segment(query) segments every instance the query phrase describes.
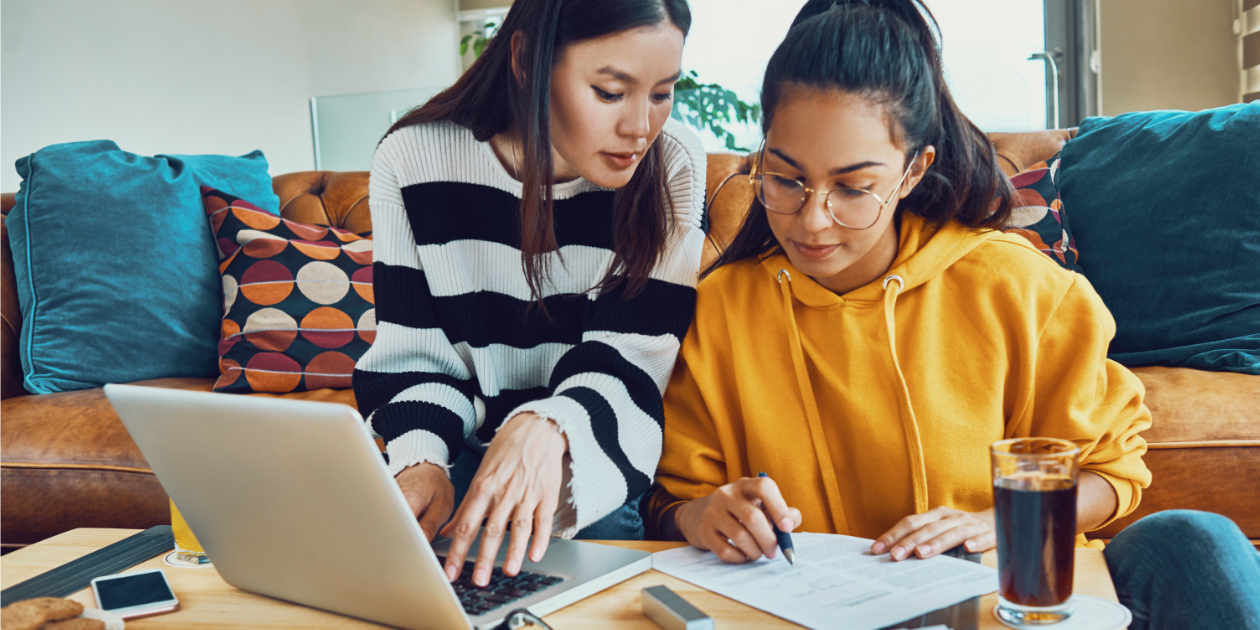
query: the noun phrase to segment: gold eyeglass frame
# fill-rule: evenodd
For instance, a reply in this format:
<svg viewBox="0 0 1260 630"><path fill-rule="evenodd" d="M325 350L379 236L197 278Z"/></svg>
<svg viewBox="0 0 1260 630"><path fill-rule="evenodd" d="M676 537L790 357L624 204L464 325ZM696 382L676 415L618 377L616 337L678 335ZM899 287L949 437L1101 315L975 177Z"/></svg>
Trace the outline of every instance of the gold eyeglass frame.
<svg viewBox="0 0 1260 630"><path fill-rule="evenodd" d="M918 150L912 157L906 170L886 201L877 194L869 190L839 186L827 191L824 197L826 210L828 214L836 224L848 229L861 230L868 229L877 223L883 212L905 182L920 152ZM764 137L757 153L756 160L749 176L749 183L753 188L755 196L767 211L782 215L791 215L800 212L808 201L810 194L821 194L818 190L811 188L793 178L781 173L761 171L764 160L765 141ZM838 189L853 190L869 195L877 200L880 204L879 210L870 224L862 227L858 227L847 225L839 220L832 211L830 194ZM805 193L802 197L800 206L791 212L782 212L771 209L762 197L761 191L762 185L758 180L767 175L773 175L798 183Z"/></svg>

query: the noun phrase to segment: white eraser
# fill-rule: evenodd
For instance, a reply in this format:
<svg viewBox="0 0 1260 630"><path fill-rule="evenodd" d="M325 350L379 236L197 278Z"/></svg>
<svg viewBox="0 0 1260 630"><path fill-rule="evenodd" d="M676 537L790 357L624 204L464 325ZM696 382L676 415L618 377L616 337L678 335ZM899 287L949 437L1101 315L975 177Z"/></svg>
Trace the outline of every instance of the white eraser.
<svg viewBox="0 0 1260 630"><path fill-rule="evenodd" d="M660 585L642 589L642 612L665 630L713 630L715 626L714 620L685 600L666 586Z"/></svg>

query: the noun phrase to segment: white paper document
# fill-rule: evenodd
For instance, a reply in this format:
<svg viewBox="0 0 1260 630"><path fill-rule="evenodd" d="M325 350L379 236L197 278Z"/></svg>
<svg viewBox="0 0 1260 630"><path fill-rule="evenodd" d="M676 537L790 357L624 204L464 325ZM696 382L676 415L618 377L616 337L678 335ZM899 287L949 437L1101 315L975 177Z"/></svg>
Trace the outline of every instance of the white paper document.
<svg viewBox="0 0 1260 630"><path fill-rule="evenodd" d="M797 564L791 566L780 554L774 559L739 565L725 564L713 554L688 547L654 553L654 569L814 630L875 630L998 590L997 570L973 562L940 556L926 560L912 559L894 563L888 554L872 555L869 550L873 540L830 534L793 533Z"/></svg>

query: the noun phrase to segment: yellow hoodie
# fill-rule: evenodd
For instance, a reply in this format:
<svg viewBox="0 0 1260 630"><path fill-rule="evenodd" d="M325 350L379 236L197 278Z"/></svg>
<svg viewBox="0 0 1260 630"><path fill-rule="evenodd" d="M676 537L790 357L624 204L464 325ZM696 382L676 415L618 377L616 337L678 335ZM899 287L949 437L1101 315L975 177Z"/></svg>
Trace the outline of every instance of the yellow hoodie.
<svg viewBox="0 0 1260 630"><path fill-rule="evenodd" d="M1151 477L1141 458L1147 447L1139 432L1151 426L1142 384L1129 370L1105 358L1116 325L1085 277L1062 269L1020 237L970 229L952 221L938 228L907 212L901 219L898 254L890 270L875 282L838 296L795 269L784 255L726 265L699 284L696 313L665 396L664 448L656 479L668 493L684 501L706 496L719 486L764 471L777 482L788 504L801 510L804 530L876 538L905 516L943 505L971 512L993 507L988 444L1007 437L1042 436L1068 439L1080 446L1082 468L1099 474L1114 486L1120 502L1111 520L1132 513ZM657 499L651 509L654 524L667 505Z"/></svg>

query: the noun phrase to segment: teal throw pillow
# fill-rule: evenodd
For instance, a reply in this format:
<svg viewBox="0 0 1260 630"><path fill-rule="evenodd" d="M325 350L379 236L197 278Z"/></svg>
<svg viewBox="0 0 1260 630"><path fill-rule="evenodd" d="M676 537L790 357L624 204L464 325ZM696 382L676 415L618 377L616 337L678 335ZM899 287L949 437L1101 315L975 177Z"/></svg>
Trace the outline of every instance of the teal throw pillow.
<svg viewBox="0 0 1260 630"><path fill-rule="evenodd" d="M174 171L188 170L198 186L198 201L200 205L200 187L208 187L223 191L229 191L242 198L254 200L255 207L279 216L280 204L279 199L272 186L272 179L268 172L268 162L260 149L238 157L223 155L155 155L156 159L165 159Z"/></svg>
<svg viewBox="0 0 1260 630"><path fill-rule="evenodd" d="M1127 366L1160 365L1260 374L1260 101L1195 112L1155 111L1087 119L1061 152L1060 192L1064 204L1072 209L1072 226L1082 252L1079 265L1115 317L1117 333L1110 347L1110 357Z"/></svg>
<svg viewBox="0 0 1260 630"><path fill-rule="evenodd" d="M52 145L16 161L22 179L15 206L7 218L23 321L19 341L25 389L38 394L98 387L106 383L169 377L217 377L217 346L222 300L215 244L203 213L199 186L206 182L226 190L251 190L270 211L278 210L278 200L271 190L266 158L258 151L242 156L141 156L121 150L114 142L105 140Z"/></svg>

